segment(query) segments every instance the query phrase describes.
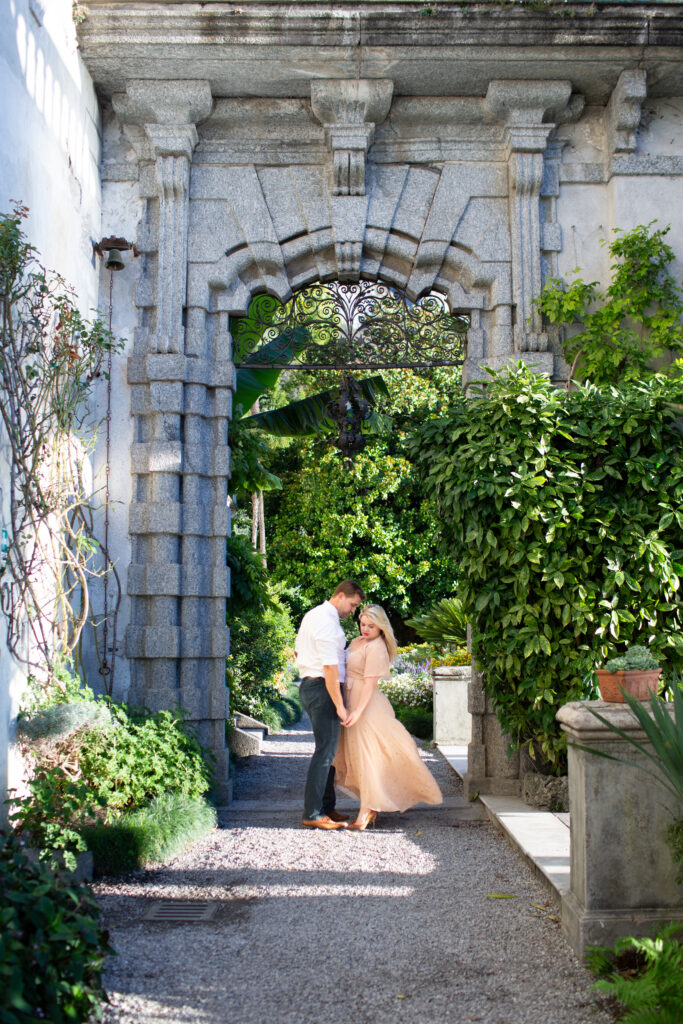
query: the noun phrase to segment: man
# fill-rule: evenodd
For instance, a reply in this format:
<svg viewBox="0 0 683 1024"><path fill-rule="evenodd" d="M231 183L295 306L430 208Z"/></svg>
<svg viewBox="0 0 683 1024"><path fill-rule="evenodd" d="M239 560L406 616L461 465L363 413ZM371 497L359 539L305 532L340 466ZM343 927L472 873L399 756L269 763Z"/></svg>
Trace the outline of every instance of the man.
<svg viewBox="0 0 683 1024"><path fill-rule="evenodd" d="M346 827L348 817L335 811L334 770L332 763L336 752L342 726L347 720L341 689L345 676L345 636L339 620L353 614L365 598L363 589L352 580L345 580L336 587L330 599L312 609L303 617L296 640L295 651L301 680L300 689L302 703L312 722L315 744L315 749L308 771L305 789L303 827L329 830Z"/></svg>

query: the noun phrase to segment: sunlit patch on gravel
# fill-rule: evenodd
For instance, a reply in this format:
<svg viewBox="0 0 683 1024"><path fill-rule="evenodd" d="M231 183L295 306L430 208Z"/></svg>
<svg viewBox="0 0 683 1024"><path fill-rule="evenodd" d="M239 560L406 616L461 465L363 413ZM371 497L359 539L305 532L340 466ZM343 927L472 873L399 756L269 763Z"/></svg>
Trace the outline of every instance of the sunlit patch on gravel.
<svg viewBox="0 0 683 1024"><path fill-rule="evenodd" d="M249 888L249 894L261 899L299 897L316 899L329 896L347 896L355 898L370 897L408 897L414 894L414 887L402 886L390 886L372 885L366 886L350 884L346 885L324 885L317 884L308 886L287 886L269 885L265 887L253 887Z"/></svg>

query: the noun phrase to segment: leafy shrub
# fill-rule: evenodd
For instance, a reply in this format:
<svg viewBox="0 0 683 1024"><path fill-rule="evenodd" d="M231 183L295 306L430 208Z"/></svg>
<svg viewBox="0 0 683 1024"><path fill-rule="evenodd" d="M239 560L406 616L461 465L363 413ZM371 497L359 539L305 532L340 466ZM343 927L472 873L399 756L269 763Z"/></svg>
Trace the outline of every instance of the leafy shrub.
<svg viewBox="0 0 683 1024"><path fill-rule="evenodd" d="M466 620L461 603L457 598L444 598L435 604L426 612L419 616L406 620L406 625L412 627L425 640L440 643L462 643L466 636Z"/></svg>
<svg viewBox="0 0 683 1024"><path fill-rule="evenodd" d="M87 821L92 820L103 803L83 780L75 780L58 764L40 764L28 781L28 795L19 798L13 797L9 800L11 809L9 818L18 834L22 835L32 846L40 851L40 857L55 869L63 858L64 866L71 870L76 868L76 856L87 848L81 834L82 828Z"/></svg>
<svg viewBox="0 0 683 1024"><path fill-rule="evenodd" d="M26 860L16 836L0 834L0 989L2 993L1 1024L35 1024L39 1020L48 1020L58 1024L101 1019L100 1006L106 996L101 983L101 974L105 956L113 951L108 945L108 935L98 925L99 909L87 887L67 883L42 865L33 865Z"/></svg>
<svg viewBox="0 0 683 1024"><path fill-rule="evenodd" d="M69 701L46 708L40 707L47 695L41 691L32 695L33 714L21 722L25 748L31 757L33 770L28 783L28 795L13 799L10 817L17 831L40 851L41 858L56 865L62 858L66 867L75 868L76 854L87 849L82 832L102 819L112 822L122 810L138 808L169 792L196 800L211 787L212 759L189 728L180 710L152 712L109 701L95 701L91 690L77 690L70 684L62 690L53 686L47 699L65 698ZM54 736L54 740L35 742L26 739L38 735Z"/></svg>
<svg viewBox="0 0 683 1024"><path fill-rule="evenodd" d="M42 746L62 744L82 730L99 729L106 729L111 722L111 715L105 704L100 702L82 700L75 703L60 703L46 708L29 718L23 717L18 720L17 732L20 742L38 744Z"/></svg>
<svg viewBox="0 0 683 1024"><path fill-rule="evenodd" d="M573 334L563 343L566 357L579 367L582 379L598 384L606 384L622 380L642 379L652 372L652 362L669 353L683 353L683 300L680 290L667 268L676 254L663 240L670 228L650 230L651 225L640 225L627 232L616 229L617 237L607 246L610 256L618 258L611 265L611 283L604 294L598 289L597 282L587 283L578 278L567 287L561 279L549 279L537 302L546 319L555 324L579 324L579 332Z"/></svg>
<svg viewBox="0 0 683 1024"><path fill-rule="evenodd" d="M373 599L386 609L400 637L403 617L412 609L453 591L455 567L451 559L438 553L439 522L431 502L425 500L414 465L406 456L403 434L396 430L390 437L374 438L367 450L356 456L348 469L337 454L308 439L299 443L296 457L289 455L290 465L279 462L273 465L283 480L283 491L268 493L273 529L268 561L276 577L297 588L304 599L304 611L329 596L331 586L343 578L357 578Z"/></svg>
<svg viewBox="0 0 683 1024"><path fill-rule="evenodd" d="M461 647L434 643L424 643L400 648L393 668L401 672L406 664L424 664L426 670L437 667L446 666L461 666L470 665L471 657L466 647Z"/></svg>
<svg viewBox="0 0 683 1024"><path fill-rule="evenodd" d="M271 597L268 588L267 573L263 565L262 557L253 547L249 538L241 534L234 534L227 538L227 561L231 574L231 590L228 617L230 619L240 614L247 609L264 609L270 605Z"/></svg>
<svg viewBox="0 0 683 1024"><path fill-rule="evenodd" d="M445 541L457 559L461 571L458 592L473 633L473 653L484 673L484 683L504 730L515 745L529 744L552 763L559 775L564 771L566 742L554 718L560 705L587 696L583 681L595 662L616 654L632 643L645 639L666 670L683 664L683 606L678 597L680 552L683 548L683 448L671 406L683 400L683 383L656 376L642 383L599 389L587 385L565 393L521 365L504 374L491 373L486 394L458 402L448 419L427 421L413 443L428 492L438 501Z"/></svg>
<svg viewBox="0 0 683 1024"><path fill-rule="evenodd" d="M270 604L265 609L246 607L234 619L229 612L230 638L230 650L226 670L226 681L231 689L231 708L261 719L273 703L282 699L282 694L277 684L282 686L295 636L295 632L288 611L276 598L271 595Z"/></svg>
<svg viewBox="0 0 683 1024"><path fill-rule="evenodd" d="M621 1006L622 1015L618 1018L624 1024L679 1024L683 1016L683 925L672 923L661 928L654 937L641 939L626 937L618 940L613 949L605 947L591 947L586 954L587 965L601 978L593 988L616 999Z"/></svg>
<svg viewBox="0 0 683 1024"><path fill-rule="evenodd" d="M303 710L297 684L288 684L284 694L276 690L278 695L273 697L266 709L267 719L261 718L264 723L268 725L271 730L276 732L296 723L302 718Z"/></svg>
<svg viewBox="0 0 683 1024"><path fill-rule="evenodd" d="M678 876L677 880L679 884L683 883L683 818L672 822L667 829L667 840L674 862L678 867Z"/></svg>
<svg viewBox="0 0 683 1024"><path fill-rule="evenodd" d="M166 861L177 855L216 825L216 811L205 800L193 798L179 793L166 793L152 800L149 805L122 814L111 824L100 823L84 828L83 834L87 847L94 854L94 867L97 874L116 874L144 867L148 863Z"/></svg>
<svg viewBox="0 0 683 1024"><path fill-rule="evenodd" d="M92 732L81 746L79 762L82 779L100 801L106 804L108 817L112 818L118 810L137 808L168 791L197 799L210 789L212 778L211 755L202 746L188 725L181 709L152 712L146 709L111 702L110 707L114 723L113 727L105 732Z"/></svg>

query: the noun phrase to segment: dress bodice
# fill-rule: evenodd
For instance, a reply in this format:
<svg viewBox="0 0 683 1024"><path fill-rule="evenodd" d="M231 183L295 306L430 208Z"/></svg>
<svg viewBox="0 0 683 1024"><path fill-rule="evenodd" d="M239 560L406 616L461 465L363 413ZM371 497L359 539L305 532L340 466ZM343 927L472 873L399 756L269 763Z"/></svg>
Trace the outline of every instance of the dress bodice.
<svg viewBox="0 0 683 1024"><path fill-rule="evenodd" d="M361 679L366 676L385 678L390 674L390 659L383 638L379 636L373 640L367 641L361 636L354 639L347 650L346 663L347 681L351 676L355 679Z"/></svg>

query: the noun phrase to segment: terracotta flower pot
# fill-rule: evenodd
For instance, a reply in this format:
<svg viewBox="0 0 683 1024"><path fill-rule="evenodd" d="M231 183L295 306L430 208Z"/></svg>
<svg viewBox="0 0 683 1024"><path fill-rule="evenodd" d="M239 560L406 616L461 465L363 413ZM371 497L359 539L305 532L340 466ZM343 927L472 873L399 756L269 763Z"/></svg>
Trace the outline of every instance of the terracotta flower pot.
<svg viewBox="0 0 683 1024"><path fill-rule="evenodd" d="M608 702L625 702L622 690L626 691L636 698L642 701L649 700L651 695L657 693L661 669L645 670L622 670L612 673L606 670L597 670L601 699Z"/></svg>

